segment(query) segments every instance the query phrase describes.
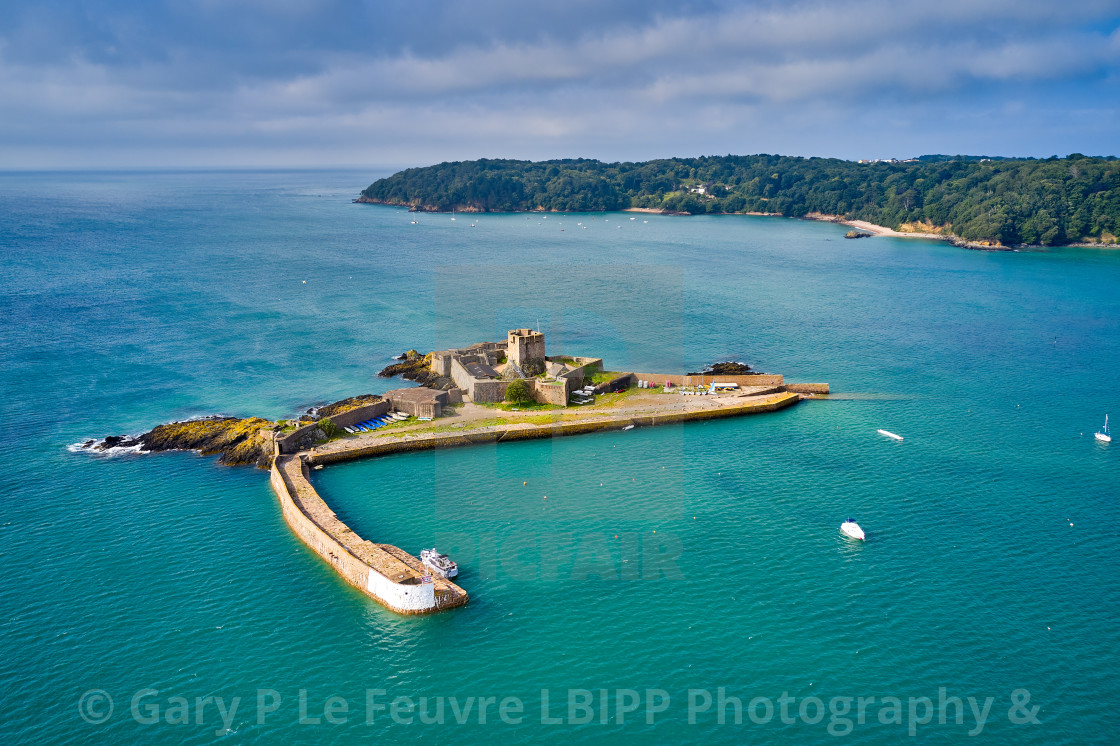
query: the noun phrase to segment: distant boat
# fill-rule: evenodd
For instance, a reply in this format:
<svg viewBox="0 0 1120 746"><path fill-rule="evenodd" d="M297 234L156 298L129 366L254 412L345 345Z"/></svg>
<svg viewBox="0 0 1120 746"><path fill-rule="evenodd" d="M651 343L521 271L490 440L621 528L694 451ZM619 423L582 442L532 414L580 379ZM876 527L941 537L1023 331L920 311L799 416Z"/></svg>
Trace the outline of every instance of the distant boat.
<svg viewBox="0 0 1120 746"><path fill-rule="evenodd" d="M1107 443L1111 442L1111 438L1108 423L1108 416L1107 413L1103 429L1095 434L1096 440Z"/></svg>
<svg viewBox="0 0 1120 746"><path fill-rule="evenodd" d="M891 432L887 431L883 429L879 429L876 431L880 434L899 441L903 441L903 437Z"/></svg>
<svg viewBox="0 0 1120 746"><path fill-rule="evenodd" d="M636 426L634 426L633 423L622 428L623 431L627 431L632 429Z"/></svg>
<svg viewBox="0 0 1120 746"><path fill-rule="evenodd" d="M849 518L841 525L841 532L850 538L862 541L865 540L865 534L861 527L853 519Z"/></svg>

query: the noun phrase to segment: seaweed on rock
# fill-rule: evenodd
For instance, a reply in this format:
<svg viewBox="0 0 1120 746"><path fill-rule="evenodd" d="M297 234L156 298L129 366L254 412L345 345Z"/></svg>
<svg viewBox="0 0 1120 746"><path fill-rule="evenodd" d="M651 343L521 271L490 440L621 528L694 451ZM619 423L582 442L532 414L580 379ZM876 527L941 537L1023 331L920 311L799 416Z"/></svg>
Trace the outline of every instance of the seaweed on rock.
<svg viewBox="0 0 1120 746"><path fill-rule="evenodd" d="M230 417L212 417L171 423L158 426L139 438L147 451L188 450L197 450L204 454L220 453L219 462L228 465L258 463L263 456L271 454L265 441L259 437L260 430L273 427L274 422L256 417L242 419Z"/></svg>

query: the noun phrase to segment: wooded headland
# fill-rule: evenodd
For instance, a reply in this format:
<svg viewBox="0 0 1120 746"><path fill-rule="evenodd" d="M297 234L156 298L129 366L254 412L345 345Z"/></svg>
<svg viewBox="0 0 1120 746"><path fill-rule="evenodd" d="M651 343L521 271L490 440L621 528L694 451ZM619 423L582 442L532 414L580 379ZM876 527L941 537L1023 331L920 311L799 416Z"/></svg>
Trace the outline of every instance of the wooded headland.
<svg viewBox="0 0 1120 746"><path fill-rule="evenodd" d="M542 161L490 160L451 162L405 170L369 185L357 201L404 206L420 211L507 212L532 211L609 211L638 208L681 214L764 213L800 217L822 214L863 221L905 232L931 233L1001 246L1091 244L1117 244L1120 233L1120 162L1114 157L1087 157L1079 154L1045 159L982 158L970 156L925 156L907 161L859 162L762 154L758 155L663 159L639 163L609 163L584 159Z"/></svg>

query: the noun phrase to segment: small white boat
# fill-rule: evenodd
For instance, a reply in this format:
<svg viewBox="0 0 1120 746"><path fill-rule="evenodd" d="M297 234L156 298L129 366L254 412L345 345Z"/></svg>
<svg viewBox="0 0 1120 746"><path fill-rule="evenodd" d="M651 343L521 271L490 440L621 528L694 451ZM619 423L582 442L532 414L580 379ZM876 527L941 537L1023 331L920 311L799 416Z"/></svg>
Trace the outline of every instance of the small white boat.
<svg viewBox="0 0 1120 746"><path fill-rule="evenodd" d="M622 428L623 431L626 431L634 429L635 425L634 427L633 423Z"/></svg>
<svg viewBox="0 0 1120 746"><path fill-rule="evenodd" d="M877 432L882 435L899 441L903 441L903 437L891 432L887 431L883 429L878 429Z"/></svg>
<svg viewBox="0 0 1120 746"><path fill-rule="evenodd" d="M456 577L458 573L457 564L446 555L438 553L437 549L433 548L431 549L425 549L420 552L420 558L424 565L430 568L434 573L446 578L451 578Z"/></svg>
<svg viewBox="0 0 1120 746"><path fill-rule="evenodd" d="M861 527L852 519L848 518L841 526L841 532L852 539L863 541L865 540L865 534Z"/></svg>
<svg viewBox="0 0 1120 746"><path fill-rule="evenodd" d="M1107 413L1106 415L1104 426L1102 430L1094 434L1096 439L1101 442L1107 443L1111 442L1111 438L1109 430L1108 419Z"/></svg>

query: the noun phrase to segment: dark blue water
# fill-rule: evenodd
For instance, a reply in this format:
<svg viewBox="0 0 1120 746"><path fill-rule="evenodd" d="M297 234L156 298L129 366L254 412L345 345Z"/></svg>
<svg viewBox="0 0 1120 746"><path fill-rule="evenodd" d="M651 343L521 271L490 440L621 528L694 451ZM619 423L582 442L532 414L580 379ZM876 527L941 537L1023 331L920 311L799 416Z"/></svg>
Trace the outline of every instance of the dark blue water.
<svg viewBox="0 0 1120 746"><path fill-rule="evenodd" d="M1092 440L1106 412L1120 416L1120 254L1086 249L994 254L963 251L939 243L879 238L845 242L841 226L770 218L603 215L416 215L349 202L373 173L0 174L4 470L0 517L0 679L7 711L0 728L5 741L187 742L434 741L808 742L847 732L858 743L891 743L914 732L943 741L978 729L968 698L993 700L978 738L1001 743L1109 741L1120 722L1114 707L1118 642L1120 451ZM96 458L66 450L82 438L143 431L163 421L211 413L286 417L317 403L400 385L374 376L393 354L503 338L508 328L541 324L552 352L602 355L611 369L693 370L713 360L738 359L792 380L829 382L837 395L770 416L348 463L316 473L320 492L361 535L416 551L434 543L460 560L471 605L451 613L419 619L394 616L346 585L287 530L263 472L189 454ZM850 514L869 532L864 546L841 541L837 527ZM375 709L399 696L424 701L426 724L418 711ZM939 691L964 705L939 723ZM876 436L877 427L903 434L902 443Z"/></svg>

